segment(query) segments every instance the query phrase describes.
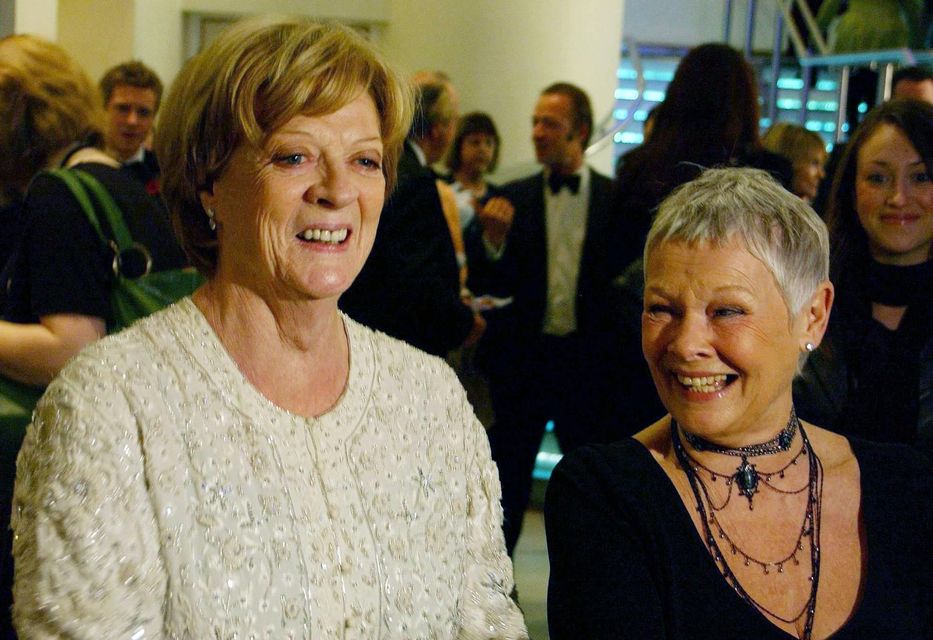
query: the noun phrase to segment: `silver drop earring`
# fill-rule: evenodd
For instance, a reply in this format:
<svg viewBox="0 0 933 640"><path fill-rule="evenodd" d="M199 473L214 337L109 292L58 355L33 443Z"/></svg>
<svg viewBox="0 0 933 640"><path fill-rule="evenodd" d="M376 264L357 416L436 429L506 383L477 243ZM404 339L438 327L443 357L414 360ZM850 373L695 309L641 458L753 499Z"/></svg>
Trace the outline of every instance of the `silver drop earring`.
<svg viewBox="0 0 933 640"><path fill-rule="evenodd" d="M216 231L215 213L212 208L207 208L206 213L208 220L208 225L211 231Z"/></svg>

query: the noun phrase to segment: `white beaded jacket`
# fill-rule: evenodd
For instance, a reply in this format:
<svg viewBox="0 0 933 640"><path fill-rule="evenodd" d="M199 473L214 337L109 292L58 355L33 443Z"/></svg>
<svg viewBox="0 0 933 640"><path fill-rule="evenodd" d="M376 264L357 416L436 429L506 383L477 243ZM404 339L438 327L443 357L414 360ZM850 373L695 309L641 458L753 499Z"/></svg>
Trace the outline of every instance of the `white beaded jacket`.
<svg viewBox="0 0 933 640"><path fill-rule="evenodd" d="M451 370L440 360L344 318L351 351L349 382L338 404L325 415L309 420L274 406L245 379L193 302L186 299L88 348L65 368L41 400L18 460L13 519L16 570L14 616L20 638L241 640L254 639L383 639L526 638L522 615L509 597L514 581L501 534L500 489L484 432Z"/></svg>

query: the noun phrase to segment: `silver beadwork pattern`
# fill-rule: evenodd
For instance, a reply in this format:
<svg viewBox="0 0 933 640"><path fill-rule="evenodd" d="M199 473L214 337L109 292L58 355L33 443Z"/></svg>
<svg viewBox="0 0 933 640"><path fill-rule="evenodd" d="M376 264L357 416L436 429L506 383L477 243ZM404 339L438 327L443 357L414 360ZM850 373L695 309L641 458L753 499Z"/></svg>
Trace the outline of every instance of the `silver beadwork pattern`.
<svg viewBox="0 0 933 640"><path fill-rule="evenodd" d="M50 387L39 406L20 455L14 505L16 575L14 616L22 635L104 638L345 639L527 638L521 614L509 597L514 580L501 535L500 489L485 434L446 364L345 318L352 356L349 385L333 411L312 420L280 410L246 382L190 298L84 350Z"/></svg>

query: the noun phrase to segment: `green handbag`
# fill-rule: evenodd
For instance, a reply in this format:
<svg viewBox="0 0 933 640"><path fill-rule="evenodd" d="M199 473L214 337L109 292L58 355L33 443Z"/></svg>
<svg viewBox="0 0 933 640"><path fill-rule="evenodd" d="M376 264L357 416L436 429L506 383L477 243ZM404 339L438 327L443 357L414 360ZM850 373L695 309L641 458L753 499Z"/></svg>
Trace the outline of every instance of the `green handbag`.
<svg viewBox="0 0 933 640"><path fill-rule="evenodd" d="M192 268L151 272L152 260L147 248L134 240L125 224L121 211L103 185L90 174L80 169L52 169L49 173L61 179L68 187L84 211L87 218L103 243L113 250L114 256L112 266L115 278L110 297L113 321L108 327L108 334L127 327L137 320L163 308L192 293L204 282L203 277ZM142 275L132 277L124 274L123 264L126 259L134 254L137 261L144 265ZM113 237L108 237L100 223L91 196L96 201L103 213Z"/></svg>
<svg viewBox="0 0 933 640"><path fill-rule="evenodd" d="M25 427L31 419L32 410L44 391L44 388L31 386L10 380L0 375L0 450L7 450L13 445L17 451L22 438Z"/></svg>
<svg viewBox="0 0 933 640"><path fill-rule="evenodd" d="M107 326L108 334L125 328L138 319L157 311L191 293L203 282L203 277L192 269L179 269L151 273L152 259L147 248L133 240L119 208L105 188L90 174L79 169L53 169L46 172L61 179L72 193L101 240L114 254L112 267L115 276L110 297L113 320ZM22 384L0 376L0 448L18 450L18 444L31 418L32 411L45 389ZM134 253L137 263L143 264L143 273L137 277L129 277L123 273L123 262ZM97 202L113 235L112 239L106 236L91 198Z"/></svg>

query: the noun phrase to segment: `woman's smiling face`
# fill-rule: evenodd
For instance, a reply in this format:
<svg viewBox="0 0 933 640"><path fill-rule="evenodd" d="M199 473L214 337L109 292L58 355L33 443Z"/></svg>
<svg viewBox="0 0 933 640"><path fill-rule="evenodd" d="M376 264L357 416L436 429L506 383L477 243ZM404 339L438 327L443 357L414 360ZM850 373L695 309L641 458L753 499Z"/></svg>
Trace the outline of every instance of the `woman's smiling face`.
<svg viewBox="0 0 933 640"><path fill-rule="evenodd" d="M874 259L884 264L901 265L919 264L929 259L933 233L933 184L929 171L916 149L904 133L895 125L883 124L866 140L858 152L855 193L856 208L859 220L867 235L871 254Z"/></svg>
<svg viewBox="0 0 933 640"><path fill-rule="evenodd" d="M785 301L769 268L737 241L721 245L704 242L692 244L674 240L664 241L650 252L646 266L646 283L642 329L643 350L660 397L670 414L687 430L722 444L736 446L769 439L787 420L792 402L791 387L801 347L805 343L803 311L792 323Z"/></svg>
<svg viewBox="0 0 933 640"><path fill-rule="evenodd" d="M214 210L219 244L218 278L287 300L336 298L351 285L372 249L384 198L385 180L382 169L383 146L377 110L369 94L363 93L333 113L316 116L296 116L272 134L262 149L240 146L234 153L222 176L213 183L211 191L200 194L203 206Z"/></svg>

